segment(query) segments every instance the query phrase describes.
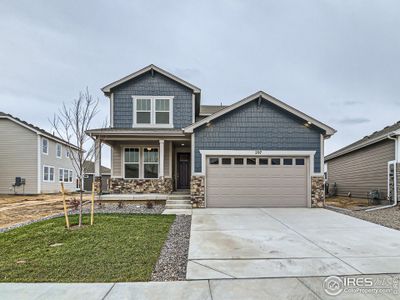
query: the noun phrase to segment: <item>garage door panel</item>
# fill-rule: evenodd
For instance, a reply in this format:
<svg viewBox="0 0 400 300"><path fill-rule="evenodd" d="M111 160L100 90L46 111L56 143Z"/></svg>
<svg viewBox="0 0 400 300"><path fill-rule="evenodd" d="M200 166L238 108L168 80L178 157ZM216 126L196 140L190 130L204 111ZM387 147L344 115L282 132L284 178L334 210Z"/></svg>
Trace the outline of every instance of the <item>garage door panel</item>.
<svg viewBox="0 0 400 300"><path fill-rule="evenodd" d="M207 160L206 194L208 207L303 207L307 206L307 165L220 165L210 165Z"/></svg>
<svg viewBox="0 0 400 300"><path fill-rule="evenodd" d="M236 177L241 176L239 177L248 176L255 176L255 174L258 176L266 175L267 176L277 176L281 177L283 175L305 175L305 168L291 167L280 167L282 168L276 167L267 168L261 167L250 167L246 166L241 168L223 168L225 167L217 168L210 168L207 173L212 176L213 175L224 175Z"/></svg>
<svg viewBox="0 0 400 300"><path fill-rule="evenodd" d="M288 190L289 189L281 190L283 189L278 187L276 188L259 188L255 193L253 188L242 188L238 191L229 187L225 188L215 189L216 190L211 189L207 196L222 196L243 195L247 197L262 196L266 198L271 196L275 197L276 196L291 196L289 195L297 196L303 192L303 188L299 187Z"/></svg>
<svg viewBox="0 0 400 300"><path fill-rule="evenodd" d="M282 178L276 177L270 177L264 176L266 177L246 177L242 178L238 177L232 178L227 178L225 177L221 178L217 181L208 181L208 187L229 187L233 186L238 185L246 187L246 186L257 187L261 187L264 185L264 181L268 181L268 186L273 185L273 186L286 187L290 180L290 186L294 187L296 186L300 186L304 189L304 176L286 178L286 180L282 181Z"/></svg>
<svg viewBox="0 0 400 300"><path fill-rule="evenodd" d="M214 200L217 204L218 203L224 206L218 206L221 207L304 207L306 204L306 202L299 202L297 196L288 197L287 201L281 201L279 197L271 198L267 199L261 196L257 197L252 196L250 199L243 198L246 196L239 195L235 195L230 197L228 202L226 197L220 197L216 196Z"/></svg>

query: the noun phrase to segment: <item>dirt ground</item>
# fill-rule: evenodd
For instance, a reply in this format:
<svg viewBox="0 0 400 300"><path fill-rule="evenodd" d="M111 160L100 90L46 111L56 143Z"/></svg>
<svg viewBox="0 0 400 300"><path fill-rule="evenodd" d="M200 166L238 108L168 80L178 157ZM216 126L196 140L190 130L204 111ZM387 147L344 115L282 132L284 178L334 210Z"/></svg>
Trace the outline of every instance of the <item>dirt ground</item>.
<svg viewBox="0 0 400 300"><path fill-rule="evenodd" d="M62 194L46 194L44 195L27 196L25 195L0 195L0 228L8 227L20 223L38 219L63 212ZM67 196L66 196L68 207L72 208L71 199L79 199L79 194L72 194ZM90 200L90 195L84 195L84 200Z"/></svg>
<svg viewBox="0 0 400 300"><path fill-rule="evenodd" d="M325 204L331 206L348 209L353 210L355 210L365 208L368 206L368 199L362 198L345 197L341 196L337 196L333 197L330 197L325 199Z"/></svg>

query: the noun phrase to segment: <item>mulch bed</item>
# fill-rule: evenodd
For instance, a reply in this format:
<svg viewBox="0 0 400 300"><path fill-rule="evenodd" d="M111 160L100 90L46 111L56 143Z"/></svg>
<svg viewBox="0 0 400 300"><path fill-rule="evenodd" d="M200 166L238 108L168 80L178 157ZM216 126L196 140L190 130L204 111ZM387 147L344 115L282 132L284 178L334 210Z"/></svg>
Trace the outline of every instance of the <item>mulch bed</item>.
<svg viewBox="0 0 400 300"><path fill-rule="evenodd" d="M191 223L191 216L187 215L177 215L175 220L171 227L166 241L163 248L162 248L160 256L152 274L151 281L179 281L186 280L186 271L188 255Z"/></svg>
<svg viewBox="0 0 400 300"><path fill-rule="evenodd" d="M366 211L355 211L341 210L337 210L333 208L327 208L343 214L348 215L361 219L374 223L393 229L400 230L400 211L399 206L395 207L378 210L368 212Z"/></svg>

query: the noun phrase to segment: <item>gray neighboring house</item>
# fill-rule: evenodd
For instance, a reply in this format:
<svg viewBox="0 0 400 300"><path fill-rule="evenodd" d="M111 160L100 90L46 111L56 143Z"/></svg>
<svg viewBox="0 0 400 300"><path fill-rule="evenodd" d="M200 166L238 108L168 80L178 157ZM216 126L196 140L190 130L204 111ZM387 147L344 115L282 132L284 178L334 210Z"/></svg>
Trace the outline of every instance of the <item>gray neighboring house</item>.
<svg viewBox="0 0 400 300"><path fill-rule="evenodd" d="M24 121L9 114L0 111L0 194L27 194L56 193L60 191L60 182L64 182L66 189L70 191L75 190L76 184L76 175L70 158L69 157L70 151L78 151L78 148L51 134L46 131ZM25 183L15 187L17 177L25 180Z"/></svg>
<svg viewBox="0 0 400 300"><path fill-rule="evenodd" d="M109 99L111 127L88 130L97 145L98 150L103 142L111 147L111 175L109 189L112 194L162 194L167 195L176 190L185 190L190 194L193 204L198 207L310 207L323 206L324 196L323 168L324 164L324 141L335 133L334 129L262 91L253 94L229 106L201 106L201 89L154 65L150 65L106 86L102 90ZM101 153L97 153L95 161L95 181L100 182Z"/></svg>
<svg viewBox="0 0 400 300"><path fill-rule="evenodd" d="M95 165L93 161L85 161L84 164L84 174L83 189L86 191L92 191L92 185L94 177L95 171ZM108 168L104 166L101 166L101 172L102 186L101 188L103 192L108 190L109 180L111 176L111 169Z"/></svg>
<svg viewBox="0 0 400 300"><path fill-rule="evenodd" d="M325 157L327 180L331 189L336 182L338 195L346 196L349 192L354 197L361 197L366 198L368 193L374 190L380 190L380 198L390 200L399 199L400 191L400 121L377 132L375 132Z"/></svg>

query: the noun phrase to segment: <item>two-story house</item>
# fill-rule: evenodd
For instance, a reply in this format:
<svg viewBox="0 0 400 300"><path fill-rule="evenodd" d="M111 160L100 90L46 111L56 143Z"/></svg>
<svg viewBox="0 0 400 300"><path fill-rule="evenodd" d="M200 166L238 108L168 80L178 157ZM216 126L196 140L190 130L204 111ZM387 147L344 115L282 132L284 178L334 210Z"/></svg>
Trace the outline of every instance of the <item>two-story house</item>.
<svg viewBox="0 0 400 300"><path fill-rule="evenodd" d="M106 86L102 90L110 102L110 128L93 129L88 132L96 141L98 150L101 143L111 146L111 168L110 191L114 193L135 194L168 194L176 190L190 190L192 202L199 207L301 207L322 206L324 201L323 174L324 140L335 133L334 129L262 91L253 94L229 106L201 106L201 89L156 66L150 65ZM96 156L95 169L96 181L100 175L101 158L99 151Z"/></svg>
<svg viewBox="0 0 400 300"><path fill-rule="evenodd" d="M60 191L60 183L63 182L66 190L73 191L76 187L76 174L70 156L72 151L79 151L77 147L59 138L44 130L11 115L0 112L0 194L27 194L56 193Z"/></svg>

